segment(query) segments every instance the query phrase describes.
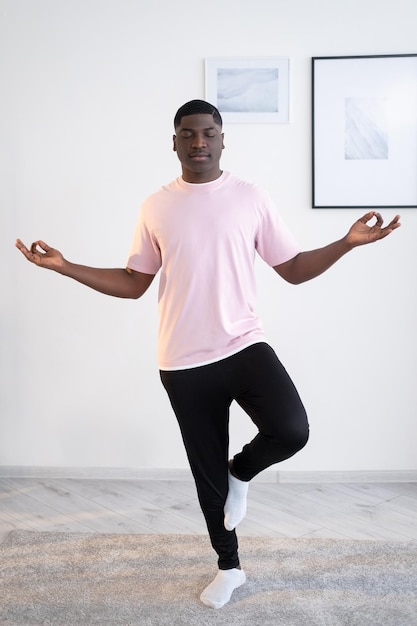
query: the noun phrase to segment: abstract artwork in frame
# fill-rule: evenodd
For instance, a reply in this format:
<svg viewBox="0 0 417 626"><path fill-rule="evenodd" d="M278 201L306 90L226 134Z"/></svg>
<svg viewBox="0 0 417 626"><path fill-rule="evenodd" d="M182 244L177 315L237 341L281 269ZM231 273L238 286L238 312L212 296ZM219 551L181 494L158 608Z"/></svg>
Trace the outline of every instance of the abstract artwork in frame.
<svg viewBox="0 0 417 626"><path fill-rule="evenodd" d="M313 208L402 208L417 207L417 54L329 57L312 57L312 176Z"/></svg>
<svg viewBox="0 0 417 626"><path fill-rule="evenodd" d="M233 58L206 58L205 63L205 77L206 99L217 107L221 113L224 121L234 123L289 123L289 59L276 57L257 57L251 58L239 57Z"/></svg>

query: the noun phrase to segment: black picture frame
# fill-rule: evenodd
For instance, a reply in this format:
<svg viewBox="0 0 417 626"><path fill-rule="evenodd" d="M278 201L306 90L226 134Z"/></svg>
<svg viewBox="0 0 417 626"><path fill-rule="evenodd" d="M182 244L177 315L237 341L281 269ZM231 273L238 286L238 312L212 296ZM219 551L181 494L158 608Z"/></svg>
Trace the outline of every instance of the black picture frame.
<svg viewBox="0 0 417 626"><path fill-rule="evenodd" d="M312 57L312 208L417 208L417 54Z"/></svg>

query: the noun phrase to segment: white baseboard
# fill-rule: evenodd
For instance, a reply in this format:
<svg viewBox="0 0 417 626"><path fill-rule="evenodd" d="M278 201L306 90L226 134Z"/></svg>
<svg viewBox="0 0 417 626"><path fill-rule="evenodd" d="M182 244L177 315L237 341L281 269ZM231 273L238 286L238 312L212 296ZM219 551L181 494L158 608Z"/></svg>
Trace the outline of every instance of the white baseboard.
<svg viewBox="0 0 417 626"><path fill-rule="evenodd" d="M283 483L359 483L417 482L417 470L372 470L370 471L314 471L310 472L300 471L290 471L278 472L278 482Z"/></svg>
<svg viewBox="0 0 417 626"><path fill-rule="evenodd" d="M59 478L90 479L124 479L153 480L193 480L191 471L187 469L162 469L128 468L60 467L0 466L0 477Z"/></svg>
<svg viewBox="0 0 417 626"><path fill-rule="evenodd" d="M80 479L169 480L176 481L193 480L190 470L186 469L179 469L113 468L54 467L10 466L0 466L0 477L7 478L69 478ZM345 483L360 482L364 483L393 482L417 482L417 470L386 470L364 471L287 471L267 470L253 480L257 482L280 483Z"/></svg>

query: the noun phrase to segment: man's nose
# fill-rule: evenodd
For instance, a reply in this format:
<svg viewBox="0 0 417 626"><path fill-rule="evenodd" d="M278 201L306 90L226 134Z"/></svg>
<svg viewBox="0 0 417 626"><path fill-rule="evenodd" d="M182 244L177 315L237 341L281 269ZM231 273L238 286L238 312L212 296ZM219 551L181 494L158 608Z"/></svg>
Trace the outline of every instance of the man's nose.
<svg viewBox="0 0 417 626"><path fill-rule="evenodd" d="M206 141L205 137L203 133L196 133L193 138L192 146L195 147L202 147L206 145Z"/></svg>

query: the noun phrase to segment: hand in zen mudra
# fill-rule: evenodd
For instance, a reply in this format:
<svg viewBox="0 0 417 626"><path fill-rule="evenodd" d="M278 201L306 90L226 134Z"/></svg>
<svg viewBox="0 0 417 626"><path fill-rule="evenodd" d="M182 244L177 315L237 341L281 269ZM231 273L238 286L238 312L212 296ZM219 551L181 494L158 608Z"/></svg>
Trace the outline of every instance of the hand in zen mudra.
<svg viewBox="0 0 417 626"><path fill-rule="evenodd" d="M387 226L383 227L383 219L380 213L374 211L370 211L352 225L346 237L348 243L354 247L374 242L383 238L390 234L394 230L400 226L400 216L396 215ZM376 218L376 222L369 226L368 223L374 217Z"/></svg>
<svg viewBox="0 0 417 626"><path fill-rule="evenodd" d="M27 248L20 239L17 239L16 246L29 261L34 264L44 268L59 271L59 268L64 264L64 259L61 253L57 250L49 246L44 242L40 240L31 244L30 249Z"/></svg>

